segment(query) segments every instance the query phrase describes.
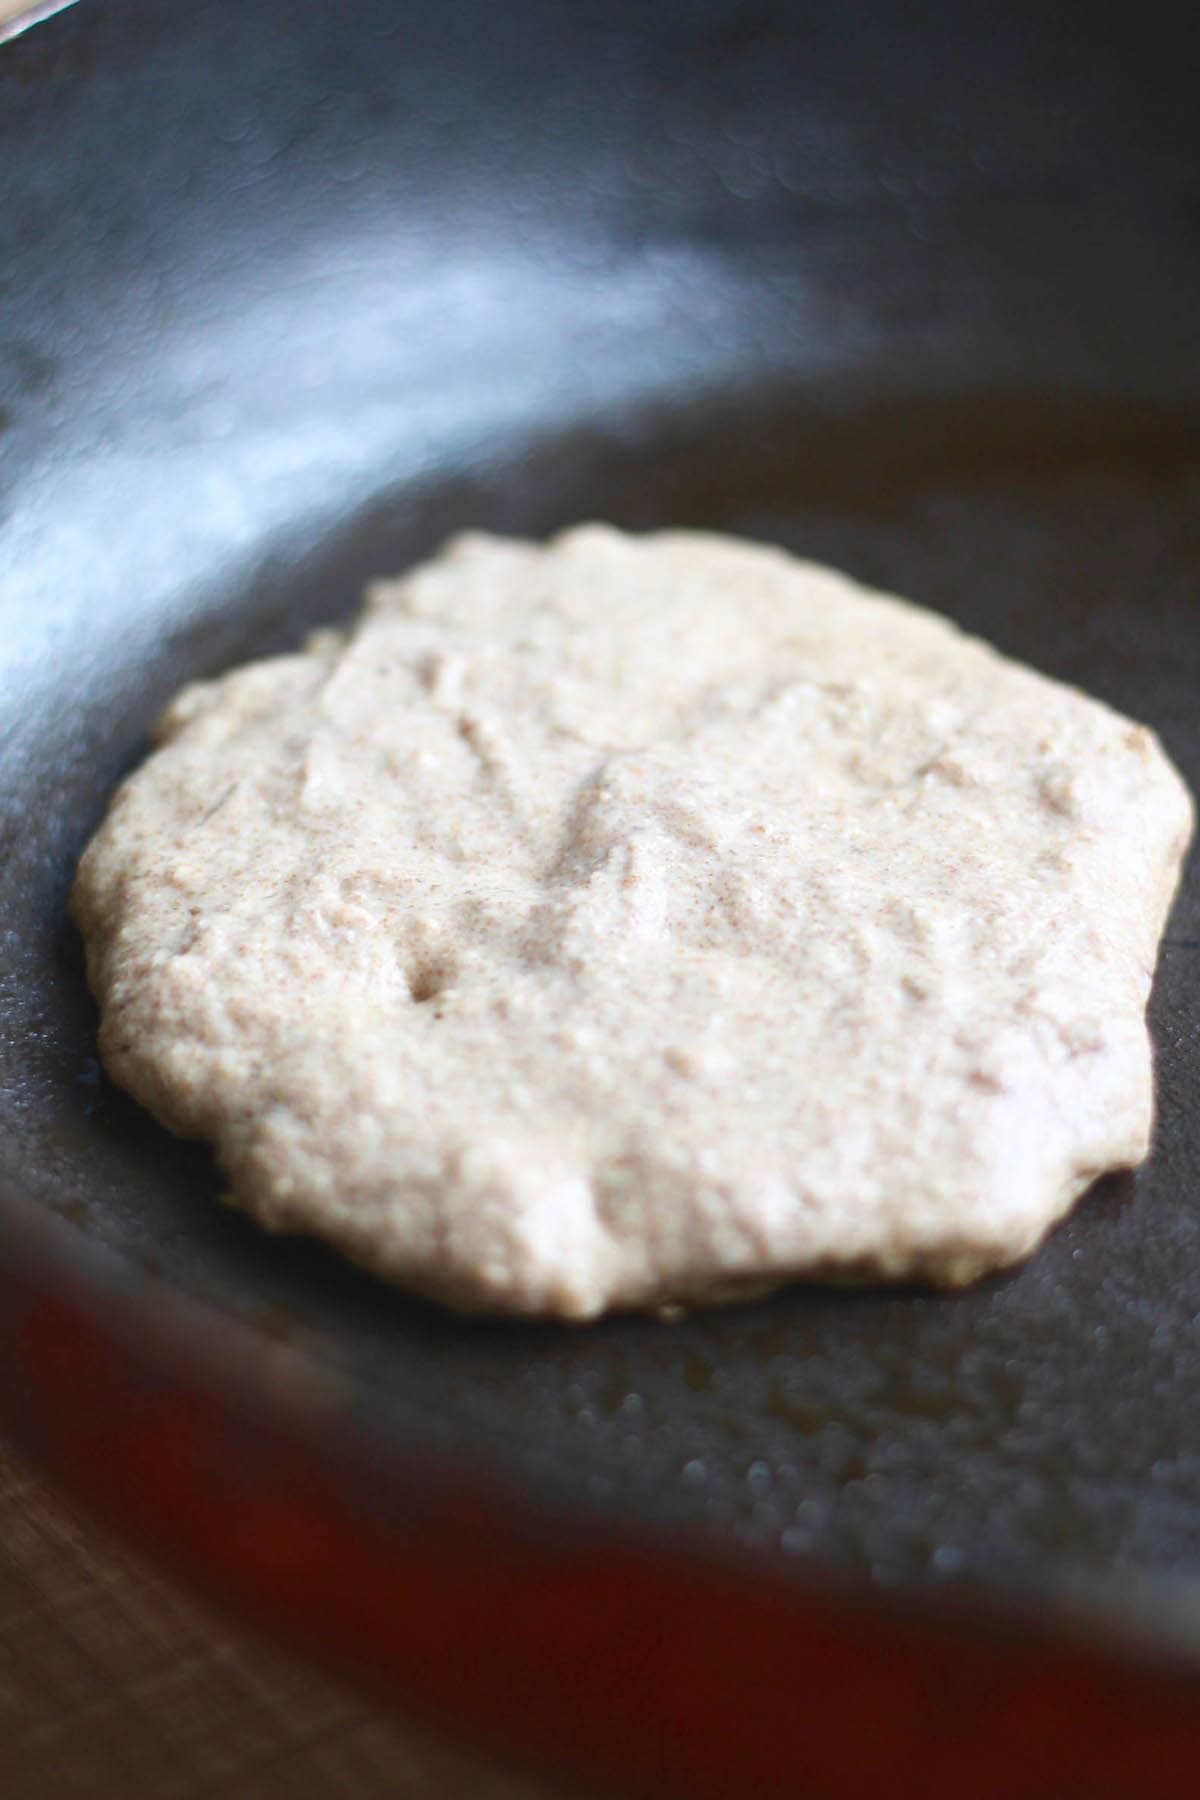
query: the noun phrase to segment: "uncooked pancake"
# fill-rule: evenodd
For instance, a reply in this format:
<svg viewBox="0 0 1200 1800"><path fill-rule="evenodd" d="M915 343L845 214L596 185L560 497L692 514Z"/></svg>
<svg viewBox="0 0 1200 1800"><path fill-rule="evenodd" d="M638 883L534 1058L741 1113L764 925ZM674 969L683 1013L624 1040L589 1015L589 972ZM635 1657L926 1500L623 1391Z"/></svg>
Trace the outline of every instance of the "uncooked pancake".
<svg viewBox="0 0 1200 1800"><path fill-rule="evenodd" d="M1189 796L1149 730L967 638L944 619L773 549L690 532L634 537L588 525L542 545L470 534L406 577L374 586L354 627L184 691L165 714L156 751L122 788L81 864L74 892L109 1072L169 1127L212 1140L236 1201L268 1227L318 1233L382 1275L461 1309L588 1318L608 1308L715 1300L804 1277L964 1282L1025 1256L1095 1176L1145 1158L1152 1125L1152 1059L1144 1015L1161 931L1192 826Z"/></svg>

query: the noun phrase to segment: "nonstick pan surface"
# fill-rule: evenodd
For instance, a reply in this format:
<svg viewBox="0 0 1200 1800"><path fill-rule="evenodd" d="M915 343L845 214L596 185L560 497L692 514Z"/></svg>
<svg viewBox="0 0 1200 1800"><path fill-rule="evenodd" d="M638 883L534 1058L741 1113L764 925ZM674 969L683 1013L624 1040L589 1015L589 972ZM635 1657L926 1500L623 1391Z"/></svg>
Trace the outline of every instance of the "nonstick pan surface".
<svg viewBox="0 0 1200 1800"><path fill-rule="evenodd" d="M1104 1182L1024 1269L958 1294L808 1290L666 1323L623 1316L584 1329L461 1323L384 1289L312 1245L269 1240L222 1207L209 1157L159 1131L103 1077L66 896L76 857L174 689L347 614L366 578L401 569L467 525L539 535L581 518L731 530L783 544L939 608L1009 651L1153 724L1194 787L1200 783L1200 171L1189 46L1146 13L1003 7L451 4L86 0L0 51L0 1163L10 1423L98 1504L257 1615L320 1645L274 1518L275 1577L218 1523L221 1489L273 1505L301 1465L340 1492L327 1557L376 1528L447 1536L443 1580L411 1607L426 1622L454 1581L449 1545L476 1539L472 1580L519 1610L512 1543L555 1543L560 1569L615 1543L640 1546L624 1594L682 1554L698 1633L719 1611L706 1570L781 1596L776 1623L798 1657L811 1594L845 1596L850 1618L944 1617L943 1597L970 1590L979 1620L1002 1609L1019 1639L1074 1600L1185 1654L1200 1644L1188 1597L1200 1566L1200 1113L1200 916L1194 868L1174 911L1153 999L1160 1114L1154 1159L1137 1177ZM437 1689L367 1612L328 1630L359 1671L494 1736L556 1756L551 1661L584 1654L546 1601L541 1688L526 1687L516 1730L495 1672L494 1717ZM598 1768L668 1788L684 1766L666 1741ZM732 1792L712 1743L677 1792ZM732 1599L723 1644L731 1665L747 1646ZM591 1645L602 1660L634 1615L614 1616ZM585 1697L571 1730L600 1735ZM186 1521L157 1497L190 1494Z"/></svg>

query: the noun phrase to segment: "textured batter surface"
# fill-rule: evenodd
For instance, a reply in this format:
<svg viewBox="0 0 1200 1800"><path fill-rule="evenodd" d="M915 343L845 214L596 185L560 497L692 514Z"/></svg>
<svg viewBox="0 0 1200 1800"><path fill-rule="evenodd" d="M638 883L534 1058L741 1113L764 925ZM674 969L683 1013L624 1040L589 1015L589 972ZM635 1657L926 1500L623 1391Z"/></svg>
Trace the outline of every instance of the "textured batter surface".
<svg viewBox="0 0 1200 1800"><path fill-rule="evenodd" d="M1189 796L1148 730L964 637L944 620L777 551L693 533L637 538L586 526L543 546L470 535L403 580L378 585L355 628L183 692L162 720L159 749L123 787L81 864L74 894L111 1073L174 1130L213 1139L237 1200L270 1227L318 1231L379 1272L459 1307L590 1316L610 1306L725 1297L801 1274L964 1281L1024 1256L1097 1174L1144 1158L1152 1122L1152 1063L1144 1014L1161 930L1192 824Z"/></svg>

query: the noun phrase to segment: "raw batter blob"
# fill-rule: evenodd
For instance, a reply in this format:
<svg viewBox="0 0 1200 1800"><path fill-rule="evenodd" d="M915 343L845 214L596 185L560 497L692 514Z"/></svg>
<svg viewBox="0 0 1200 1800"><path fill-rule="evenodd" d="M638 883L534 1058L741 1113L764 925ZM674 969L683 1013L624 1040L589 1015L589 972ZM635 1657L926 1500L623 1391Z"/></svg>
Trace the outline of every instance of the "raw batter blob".
<svg viewBox="0 0 1200 1800"><path fill-rule="evenodd" d="M269 1227L321 1233L363 1264L457 1308L590 1317L608 1308L724 1298L801 1276L964 1281L1025 1256L1095 1176L1146 1156L1152 1120L1152 1061L1144 1014L1160 934L1192 826L1189 796L1149 730L965 637L943 619L772 549L686 532L637 538L589 525L543 546L471 534L405 578L376 585L356 626L183 692L161 721L160 747L123 787L82 862L75 890L108 1070L170 1128L213 1140L236 1201Z"/></svg>

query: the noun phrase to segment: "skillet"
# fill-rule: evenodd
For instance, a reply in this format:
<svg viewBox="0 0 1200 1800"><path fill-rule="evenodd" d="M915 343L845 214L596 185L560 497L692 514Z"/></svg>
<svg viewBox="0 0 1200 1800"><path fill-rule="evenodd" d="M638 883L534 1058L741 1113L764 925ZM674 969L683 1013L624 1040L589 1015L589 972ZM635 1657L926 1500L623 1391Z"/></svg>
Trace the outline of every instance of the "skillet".
<svg viewBox="0 0 1200 1800"><path fill-rule="evenodd" d="M1196 1204L1200 917L1193 869L1175 910L1153 999L1161 1109L1154 1160L1138 1177L1103 1183L1025 1269L957 1295L807 1291L666 1324L622 1317L585 1329L460 1323L374 1285L311 1245L268 1241L220 1206L208 1157L160 1132L103 1079L66 897L75 858L173 690L349 612L365 579L403 568L464 525L540 534L582 517L727 529L779 542L943 609L1006 649L1152 723L1194 786L1200 785L1200 168L1187 44L1147 12L984 7L682 4L284 0L84 0L0 50L0 1249L5 1424L80 1496L229 1605L408 1704L519 1753L650 1795L918 1791L969 1779L972 1793L1192 1792L1200 1647L1200 1216Z"/></svg>

